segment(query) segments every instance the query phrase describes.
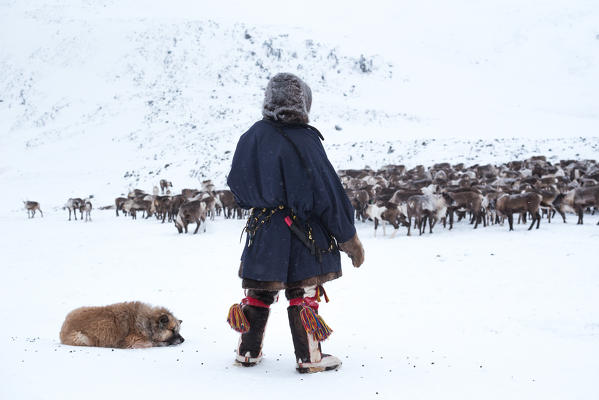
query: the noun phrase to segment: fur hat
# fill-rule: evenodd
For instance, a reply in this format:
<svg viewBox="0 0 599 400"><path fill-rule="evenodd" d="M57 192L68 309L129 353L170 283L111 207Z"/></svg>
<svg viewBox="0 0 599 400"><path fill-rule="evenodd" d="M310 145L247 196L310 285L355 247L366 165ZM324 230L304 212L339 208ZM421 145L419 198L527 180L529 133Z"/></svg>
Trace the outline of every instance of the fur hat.
<svg viewBox="0 0 599 400"><path fill-rule="evenodd" d="M290 73L279 73L269 80L265 93L262 114L266 118L287 123L308 123L312 99L310 87L298 77Z"/></svg>

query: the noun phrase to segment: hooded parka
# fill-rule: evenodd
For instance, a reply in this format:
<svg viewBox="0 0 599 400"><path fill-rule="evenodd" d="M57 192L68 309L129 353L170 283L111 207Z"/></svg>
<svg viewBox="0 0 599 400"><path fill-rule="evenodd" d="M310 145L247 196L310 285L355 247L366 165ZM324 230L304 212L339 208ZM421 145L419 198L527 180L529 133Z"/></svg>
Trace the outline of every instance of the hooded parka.
<svg viewBox="0 0 599 400"><path fill-rule="evenodd" d="M264 119L255 123L240 139L237 145L227 182L239 206L245 209L254 208L254 215L261 216L257 228L247 235L239 272L244 288L275 290L319 284L341 276L340 254L336 244L346 242L354 236L354 210L342 186L339 178L327 157L321 142L321 136L317 129L307 124L311 101L311 92L309 87L294 74L277 74L270 81L266 90L263 111ZM298 226L305 230L310 229L315 243L323 251L321 257L316 257L290 230L284 220L289 215L295 215Z"/></svg>

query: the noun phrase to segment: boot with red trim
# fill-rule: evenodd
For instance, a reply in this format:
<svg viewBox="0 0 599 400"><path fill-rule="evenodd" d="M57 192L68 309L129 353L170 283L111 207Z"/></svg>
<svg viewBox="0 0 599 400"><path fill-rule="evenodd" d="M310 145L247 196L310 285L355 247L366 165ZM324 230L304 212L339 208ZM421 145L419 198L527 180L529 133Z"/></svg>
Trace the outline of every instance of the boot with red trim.
<svg viewBox="0 0 599 400"><path fill-rule="evenodd" d="M312 373L339 369L343 363L336 357L328 354L322 354L320 342L326 339L332 331L326 324L318 314L318 304L314 298L305 297L301 298L291 299L288 309L288 316L295 352L297 363L297 371L301 373Z"/></svg>
<svg viewBox="0 0 599 400"><path fill-rule="evenodd" d="M249 297L242 299L241 305L233 305L229 314L229 323L235 330L241 333L237 349L235 361L239 364L245 367L251 367L257 365L262 359L262 347L265 330L270 312L269 305L264 303L257 299ZM238 323L234 323L238 320L242 321ZM233 310L237 307L237 311Z"/></svg>

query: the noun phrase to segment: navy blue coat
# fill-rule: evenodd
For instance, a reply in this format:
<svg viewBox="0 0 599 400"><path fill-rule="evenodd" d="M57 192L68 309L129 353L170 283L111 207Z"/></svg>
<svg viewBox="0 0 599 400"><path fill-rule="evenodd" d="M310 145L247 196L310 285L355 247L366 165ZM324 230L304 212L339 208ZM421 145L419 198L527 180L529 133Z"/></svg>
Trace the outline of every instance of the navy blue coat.
<svg viewBox="0 0 599 400"><path fill-rule="evenodd" d="M296 146L310 172L308 173L294 147L277 129L270 121L261 120L255 123L240 139L237 145L227 182L241 208L272 208L283 205L293 210L297 217L311 226L316 245L322 249L328 249L331 233L340 244L349 240L355 235L354 220L354 210L342 186L339 178L327 157L316 129L304 124L279 124ZM284 221L285 212L276 212L270 220L259 228L249 247L247 238L242 256L241 277L257 281L291 283L341 271L340 255L336 245L332 252L323 254L321 263L298 238L292 234Z"/></svg>

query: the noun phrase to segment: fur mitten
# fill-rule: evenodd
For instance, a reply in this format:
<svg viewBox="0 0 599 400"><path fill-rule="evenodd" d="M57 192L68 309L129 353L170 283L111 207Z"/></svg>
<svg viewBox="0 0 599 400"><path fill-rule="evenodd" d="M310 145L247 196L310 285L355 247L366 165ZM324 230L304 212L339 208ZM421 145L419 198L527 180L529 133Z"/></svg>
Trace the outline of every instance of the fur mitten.
<svg viewBox="0 0 599 400"><path fill-rule="evenodd" d="M360 240L356 234L349 241L339 244L339 249L344 252L348 254L348 255L352 260L353 266L357 268L361 266L364 261L364 250Z"/></svg>

